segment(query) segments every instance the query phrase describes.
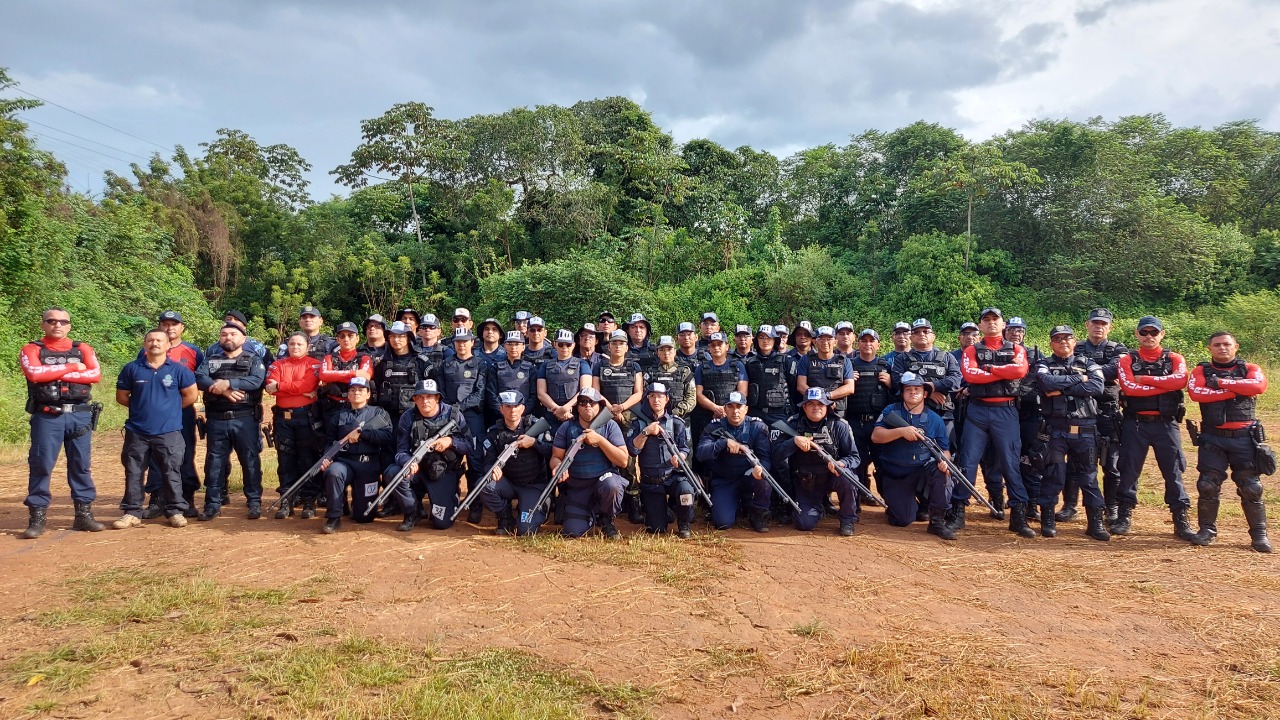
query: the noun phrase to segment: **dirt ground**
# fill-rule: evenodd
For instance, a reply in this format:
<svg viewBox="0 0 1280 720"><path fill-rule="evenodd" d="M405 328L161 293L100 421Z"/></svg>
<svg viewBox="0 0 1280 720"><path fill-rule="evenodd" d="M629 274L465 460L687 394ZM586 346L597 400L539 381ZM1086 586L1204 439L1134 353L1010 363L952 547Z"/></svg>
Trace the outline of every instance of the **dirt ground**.
<svg viewBox="0 0 1280 720"><path fill-rule="evenodd" d="M181 574L202 570L221 582L250 587L277 587L319 576L334 579L327 594L297 609L299 623L392 640L432 644L445 653L492 648L520 649L567 670L654 689L643 714L662 718L797 717L1277 717L1280 698L1280 555L1253 554L1230 482L1225 488L1219 542L1204 549L1174 539L1150 459L1134 534L1102 545L1083 536L1083 512L1053 539L1021 539L974 509L959 542L945 542L925 534L923 524L893 529L878 509L866 508L855 538L836 538L832 518L810 534L776 526L764 536L740 528L691 547L690 567L674 578L651 564L618 562L602 540L584 540L580 556L567 543L548 548L493 535L491 514L477 527L462 522L449 531L394 532L394 520L361 526L345 523L337 536L320 535L321 520L247 521L241 497L217 520L174 530L155 520L138 530L72 533L71 507L59 465L47 535L33 542L16 538L25 526L26 450L17 447L0 453L0 622L5 634L0 666L64 640L67 634L29 623L32 615L67 603L66 580L110 567ZM166 666L160 650L146 660L153 673L127 666L97 679L51 712L54 717L242 717L246 711L226 699L190 690L199 673L186 665ZM94 441L99 520L115 519L123 487L118 435L102 432ZM0 677L0 717L33 713L27 679L9 671ZM642 536L631 543L641 555L656 541ZM1278 493L1267 479L1269 508L1274 518ZM592 705L584 713L607 716L610 708ZM624 535L640 530L622 521Z"/></svg>

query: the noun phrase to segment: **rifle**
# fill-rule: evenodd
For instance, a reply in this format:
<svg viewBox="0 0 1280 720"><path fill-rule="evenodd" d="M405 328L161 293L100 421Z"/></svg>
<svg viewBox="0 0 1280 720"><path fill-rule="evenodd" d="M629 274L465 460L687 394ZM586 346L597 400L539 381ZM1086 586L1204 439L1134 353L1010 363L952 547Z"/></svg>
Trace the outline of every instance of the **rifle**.
<svg viewBox="0 0 1280 720"><path fill-rule="evenodd" d="M952 459L948 458L939 445L932 439L922 434L922 443L925 447L936 460L945 464L953 478L962 484L969 490L971 495L988 507L993 512L999 512L988 499L984 498L972 482L970 482L965 473ZM909 422L896 412L885 415L885 425L895 428L906 427L910 426Z"/></svg>
<svg viewBox="0 0 1280 720"><path fill-rule="evenodd" d="M725 428L721 428L714 433L718 437L739 443L742 449L742 453L753 467L761 470L762 476L772 487L774 492L778 494L782 501L794 509L797 514L803 512L797 502L787 494L775 477L765 468L748 444L735 439Z"/></svg>
<svg viewBox="0 0 1280 720"><path fill-rule="evenodd" d="M537 501L531 508L530 513L535 513L547 503L553 491L565 476L576 455L583 445L585 433L578 436L567 450L564 458L549 482L540 495ZM602 409L589 426L590 430L597 430L613 418L612 413L607 407ZM572 419L566 422L577 422Z"/></svg>
<svg viewBox="0 0 1280 720"><path fill-rule="evenodd" d="M812 445L813 450L825 461L835 467L839 475L853 484L858 491L871 499L882 508L887 508L887 503L863 484L852 471L839 465L833 457L815 441ZM794 439L800 435L784 421L779 420L771 426Z"/></svg>
<svg viewBox="0 0 1280 720"><path fill-rule="evenodd" d="M268 506L268 512L284 505L287 499L292 504L292 499L305 483L322 470L322 466L325 461L331 461L343 450L349 445L345 436L331 445L325 452L322 457L290 486L282 492L279 498ZM361 421L355 429L362 430L366 422Z"/></svg>
<svg viewBox="0 0 1280 720"><path fill-rule="evenodd" d="M416 465L420 464L434 442L450 434L458 425L457 412L450 413L454 416L436 434L422 442L417 446L409 459L395 476L369 505L365 511L366 516L372 514L376 508L381 508L387 498L396 491L401 484L407 481L410 475L410 469ZM406 508L406 513L410 509Z"/></svg>
<svg viewBox="0 0 1280 720"><path fill-rule="evenodd" d="M679 470L687 477L695 492L699 496L705 501L708 507L712 507L713 503L700 478L688 463L687 459L682 457L674 440L666 429L659 425L660 431L659 437L672 455L679 459ZM633 412L643 422L655 422L646 412Z"/></svg>
<svg viewBox="0 0 1280 720"><path fill-rule="evenodd" d="M492 481L494 471L503 468L519 449L519 438L506 445L498 456L494 464L475 485L475 487L469 489L468 494L455 510L449 520L454 521L459 514L468 509ZM535 437L549 430L550 426L547 420L543 418L534 423L522 436Z"/></svg>

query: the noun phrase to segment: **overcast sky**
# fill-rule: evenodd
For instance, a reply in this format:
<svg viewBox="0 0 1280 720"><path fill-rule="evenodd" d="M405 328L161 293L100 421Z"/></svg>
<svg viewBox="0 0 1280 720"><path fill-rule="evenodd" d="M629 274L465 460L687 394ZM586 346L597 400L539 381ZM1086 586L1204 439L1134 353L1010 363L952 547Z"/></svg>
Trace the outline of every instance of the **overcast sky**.
<svg viewBox="0 0 1280 720"><path fill-rule="evenodd" d="M58 104L24 114L42 144L69 164L71 186L101 192L103 170L127 173L129 163L181 143L193 152L223 127L242 129L263 144L292 144L313 166L311 191L318 200L344 191L328 175L359 142L359 123L402 101L423 101L448 118L619 95L638 101L679 141L706 136L730 148L745 144L781 155L828 142L841 143L867 129L891 130L921 119L955 128L972 140L982 140L1041 116L1079 120L1163 111L1175 124L1208 126L1251 117L1273 131L1280 125L1280 3L1263 0L983 0L979 3L942 0L603 0L418 2L313 0L306 3L230 0L220 2L7 0L0 35L0 61L25 91Z"/></svg>

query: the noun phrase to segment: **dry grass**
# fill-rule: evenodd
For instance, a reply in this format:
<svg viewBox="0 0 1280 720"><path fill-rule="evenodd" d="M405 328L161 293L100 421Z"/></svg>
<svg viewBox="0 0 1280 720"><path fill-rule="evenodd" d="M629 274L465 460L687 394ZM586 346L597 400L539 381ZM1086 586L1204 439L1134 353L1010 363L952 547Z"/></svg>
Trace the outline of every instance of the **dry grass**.
<svg viewBox="0 0 1280 720"><path fill-rule="evenodd" d="M634 534L615 541L609 541L599 537L567 538L551 533L544 533L519 539L517 547L560 562L603 564L638 570L660 583L682 591L705 593L734 567L740 558L739 548L720 532L695 533L691 540L682 540L670 535L651 536L643 534Z"/></svg>

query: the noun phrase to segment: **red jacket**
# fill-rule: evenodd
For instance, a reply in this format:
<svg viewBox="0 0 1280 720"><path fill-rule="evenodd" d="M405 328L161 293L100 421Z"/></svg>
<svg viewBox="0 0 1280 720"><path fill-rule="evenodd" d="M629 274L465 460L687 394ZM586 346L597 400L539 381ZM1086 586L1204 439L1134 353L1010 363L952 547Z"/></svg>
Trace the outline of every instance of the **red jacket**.
<svg viewBox="0 0 1280 720"><path fill-rule="evenodd" d="M42 383L59 381L80 384L95 384L101 381L101 370L92 347L88 343L81 342L78 347L82 356L83 363L87 368L83 371L72 371L64 364L41 365L40 348L32 342L25 345L20 354L20 363L26 379L34 383ZM69 351L74 343L70 338L56 339L45 337L41 340L45 346L51 350L58 352Z"/></svg>
<svg viewBox="0 0 1280 720"><path fill-rule="evenodd" d="M1187 385L1188 394L1193 401L1200 403L1210 403L1227 401L1240 396L1248 397L1260 395L1266 391L1268 383L1260 367L1251 363L1246 363L1246 378L1218 377L1218 389L1207 387L1202 366L1196 366L1193 370ZM1239 429L1251 425L1252 421L1232 421L1220 425L1217 429L1230 430Z"/></svg>
<svg viewBox="0 0 1280 720"><path fill-rule="evenodd" d="M965 348L960 359L962 377L968 383L981 385L1006 380L1019 380L1026 376L1029 368L1026 358L1025 347L1014 342L1014 361L1006 365L990 366L990 370L985 370L980 367L976 357L976 345ZM997 350L1004 346L1004 338L997 336L983 338L981 342L991 350ZM1011 397L985 397L982 401L993 402L1015 399Z"/></svg>
<svg viewBox="0 0 1280 720"><path fill-rule="evenodd" d="M1179 353L1170 352L1171 370L1170 374L1163 376L1134 375L1132 368L1132 355L1128 354L1121 356L1118 363L1118 376L1120 388L1123 395L1135 397L1148 397L1185 389L1187 382L1187 368L1185 360ZM1161 347L1150 351L1140 348L1136 351L1144 362L1157 362L1164 351ZM1138 414L1150 415L1159 414L1153 411L1143 411Z"/></svg>
<svg viewBox="0 0 1280 720"><path fill-rule="evenodd" d="M322 362L309 356L297 358L285 356L276 360L268 370L266 383L275 382L280 386L275 394L277 406L286 409L300 408L316 402L319 383L319 370Z"/></svg>

